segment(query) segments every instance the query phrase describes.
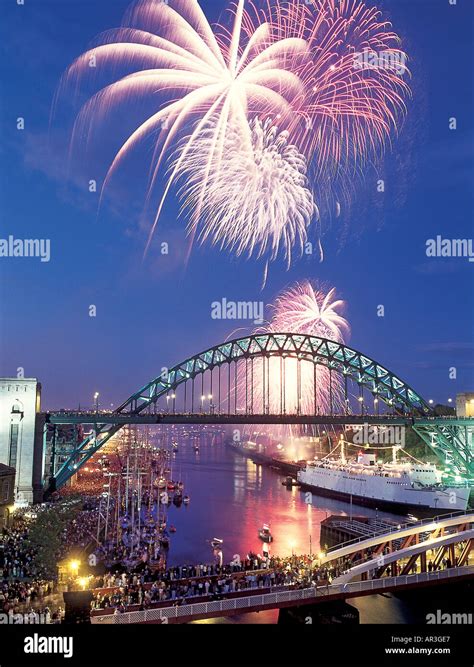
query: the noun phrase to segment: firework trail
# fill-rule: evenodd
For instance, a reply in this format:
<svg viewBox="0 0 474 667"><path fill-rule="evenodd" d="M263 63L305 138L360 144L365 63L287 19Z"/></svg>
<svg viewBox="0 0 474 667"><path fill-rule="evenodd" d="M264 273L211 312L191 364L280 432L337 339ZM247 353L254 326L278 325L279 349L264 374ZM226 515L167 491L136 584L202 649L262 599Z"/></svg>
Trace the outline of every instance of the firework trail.
<svg viewBox="0 0 474 667"><path fill-rule="evenodd" d="M269 118L263 124L257 117L249 122L251 133L251 146L249 151L237 128L228 132L225 140L223 157L212 159L210 171L205 163L201 161L201 156L209 153L209 145L213 142L214 124L210 125L193 144L192 148L181 162L179 195L184 208L190 212L191 219L190 226L193 232L200 226L200 238L230 249L238 255L247 252L249 256L256 252L260 257L270 251L270 259L275 259L281 249L289 266L295 248L302 254L307 237L307 231L316 208L312 193L308 186L306 158L288 141L289 135L287 131L280 132ZM176 160L180 159L181 152L178 148ZM220 165L213 164L218 158Z"/></svg>
<svg viewBox="0 0 474 667"><path fill-rule="evenodd" d="M297 155L304 155L316 175L317 199L329 197L334 185L347 185L348 175L382 151L405 111L404 99L410 93L399 68L355 68L354 56L361 51L387 51L405 62L397 37L375 8L367 8L362 0L271 0L258 7L249 0L237 0L230 10L231 29L219 24L212 28L196 0L139 0L126 13L122 27L99 35L97 43L73 63L65 75L58 94L63 95L71 85L77 92L90 73L110 76L112 82L98 91L81 109L74 127L71 148L93 141L95 131L103 131L112 112L152 99L155 111L136 126L117 151L104 180L102 193L127 156L145 140L153 141L147 196L148 205L161 173L168 173L148 239L148 250L166 198L176 181L185 174L192 156L202 149L198 171L202 177L200 189L195 175L193 192L183 198L195 207L189 229L192 238L202 209L206 220L206 193L215 192L217 205L222 201L214 186L225 178L229 161L225 149L239 136L242 152L257 171L260 167L255 141L259 126L276 142L284 136ZM282 206L294 206L287 226L283 225L263 176L254 180L255 193L251 200L260 210L253 212L242 243L234 244L238 234L223 223L232 205L221 210L218 224L202 228L200 239L243 252L260 254L267 249L273 259L280 246L288 260L290 244L300 245L307 231L309 198L306 186L302 186L298 200L294 191ZM276 169L271 184L287 178L286 169ZM242 226L239 217L228 224Z"/></svg>
<svg viewBox="0 0 474 667"><path fill-rule="evenodd" d="M347 342L350 334L349 322L344 318L345 302L337 298L335 288L326 291L321 287L315 286L308 280L294 285L280 294L272 306L272 316L267 325L256 330L255 333L291 333L318 336L342 343ZM270 357L265 363L260 359L254 359L253 384L254 412L263 412L264 399L263 362L270 378L270 389L265 396L265 404L271 413L278 414L281 408L283 393L286 413L298 413L298 359L286 358L284 365L284 379L280 384L281 371L280 358ZM339 373L333 373L331 379L329 369L321 365L317 365L316 404L320 414L330 414L332 396L332 410L336 411L344 406L343 383ZM300 392L301 399L299 407L301 414L315 414L314 371L312 362L300 361ZM241 396L245 396L245 372L241 371L238 380L238 388Z"/></svg>

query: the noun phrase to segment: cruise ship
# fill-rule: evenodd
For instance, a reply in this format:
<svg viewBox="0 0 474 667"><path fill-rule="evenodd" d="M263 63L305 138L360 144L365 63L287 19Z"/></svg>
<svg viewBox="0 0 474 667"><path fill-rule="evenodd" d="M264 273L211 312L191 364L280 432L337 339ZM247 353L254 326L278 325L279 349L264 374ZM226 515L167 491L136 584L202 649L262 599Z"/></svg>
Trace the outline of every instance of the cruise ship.
<svg viewBox="0 0 474 667"><path fill-rule="evenodd" d="M386 509L398 513L405 513L409 510L433 511L433 514L466 510L469 502L470 488L467 484L447 485L442 482L442 473L432 464L394 462L381 464L376 462L376 454L359 452L356 460L348 463L344 457L337 459L325 459L308 462L305 469L298 472L297 478L302 488L314 490L317 494L350 501L356 504Z"/></svg>

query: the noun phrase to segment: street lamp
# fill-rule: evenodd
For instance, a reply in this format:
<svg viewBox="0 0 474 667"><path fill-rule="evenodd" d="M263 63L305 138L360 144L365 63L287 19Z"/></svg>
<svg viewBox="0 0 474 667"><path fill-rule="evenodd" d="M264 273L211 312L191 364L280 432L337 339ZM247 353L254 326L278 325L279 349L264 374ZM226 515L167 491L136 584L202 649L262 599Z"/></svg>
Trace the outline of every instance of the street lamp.
<svg viewBox="0 0 474 667"><path fill-rule="evenodd" d="M81 587L82 590L85 591L88 584L88 578L84 577L82 577L78 579L78 583Z"/></svg>
<svg viewBox="0 0 474 667"><path fill-rule="evenodd" d="M205 412L204 411L204 402L206 397L204 396L206 395L201 395L201 413Z"/></svg>
<svg viewBox="0 0 474 667"><path fill-rule="evenodd" d="M95 405L95 409L98 414L99 408L99 392L95 392L94 397Z"/></svg>
<svg viewBox="0 0 474 667"><path fill-rule="evenodd" d="M73 575L77 575L80 565L80 561L74 559L69 562L69 568L71 571Z"/></svg>
<svg viewBox="0 0 474 667"><path fill-rule="evenodd" d="M374 398L374 406L377 417L379 414L379 400L378 398Z"/></svg>
<svg viewBox="0 0 474 667"><path fill-rule="evenodd" d="M363 416L364 412L364 400L363 396L360 396L358 399L359 403L360 401L361 411L361 416Z"/></svg>
<svg viewBox="0 0 474 667"><path fill-rule="evenodd" d="M210 404L209 409L211 414L213 411L213 406L212 401L213 395L211 394L209 394L208 397Z"/></svg>

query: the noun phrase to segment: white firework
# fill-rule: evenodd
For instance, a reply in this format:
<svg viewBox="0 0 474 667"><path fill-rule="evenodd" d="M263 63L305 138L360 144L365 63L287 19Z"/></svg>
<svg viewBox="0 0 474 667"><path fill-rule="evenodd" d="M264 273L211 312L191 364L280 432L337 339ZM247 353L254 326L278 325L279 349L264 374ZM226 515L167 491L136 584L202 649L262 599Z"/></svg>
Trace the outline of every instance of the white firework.
<svg viewBox="0 0 474 667"><path fill-rule="evenodd" d="M245 405L247 396L252 395L254 412L263 412L266 405L271 414L277 414L283 409L289 414L298 412L309 415L317 411L323 414L340 411L344 406L344 383L340 373L333 373L326 365L318 365L316 369L311 361L297 359L296 355L287 354L284 360L277 357L271 357L266 360L255 358L252 362L251 376L242 365L238 370L237 385L241 405ZM347 342L350 332L350 325L343 315L346 305L345 301L337 298L335 287L329 290L305 280L283 291L272 305L272 314L270 320L254 331L254 334L295 334L316 336L343 343Z"/></svg>
<svg viewBox="0 0 474 667"><path fill-rule="evenodd" d="M350 334L350 325L342 314L345 308L345 301L336 298L336 289L332 288L326 294L324 289L314 286L310 281L306 280L287 289L277 298L273 307L271 326L273 331L280 331L313 335L344 343Z"/></svg>
<svg viewBox="0 0 474 667"><path fill-rule="evenodd" d="M269 118L263 121L256 117L249 121L250 134L242 133L238 124L226 132L222 151L215 151L215 122L210 123L193 142L191 149L185 154L178 148L174 163L180 160L180 185L179 194L183 209L191 213L188 232L197 233L201 242L207 241L240 254L267 256L273 261L281 251L289 265L295 248L302 253L307 237L307 230L317 210L313 195L308 185L306 160L297 147L289 142L289 132L280 130Z"/></svg>

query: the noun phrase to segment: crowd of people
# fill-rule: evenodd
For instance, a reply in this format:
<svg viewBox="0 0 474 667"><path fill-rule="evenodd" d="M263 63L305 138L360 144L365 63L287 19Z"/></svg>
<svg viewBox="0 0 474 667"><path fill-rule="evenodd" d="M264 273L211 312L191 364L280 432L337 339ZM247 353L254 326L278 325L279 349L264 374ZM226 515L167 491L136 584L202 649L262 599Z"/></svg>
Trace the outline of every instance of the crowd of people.
<svg viewBox="0 0 474 667"><path fill-rule="evenodd" d="M28 542L28 522L24 513L16 512L15 521L11 529L4 528L0 533L0 612L11 615L23 612L27 609L29 614L36 615L43 611L37 609L38 605L41 607L43 600L51 594L53 589L53 582L47 580L42 577L35 560L35 552ZM44 610L44 618L51 622L53 617L47 606ZM31 622L35 622L33 617Z"/></svg>
<svg viewBox="0 0 474 667"><path fill-rule="evenodd" d="M25 518L18 516L12 529L4 528L0 535L0 580L13 579L23 579L33 577L36 573L34 563L34 553L33 549L27 546L28 531Z"/></svg>
<svg viewBox="0 0 474 667"><path fill-rule="evenodd" d="M263 590L287 587L327 586L333 578L342 573L339 568L318 567L315 556L305 555L282 558L276 557L266 557L250 553L244 560L240 560L221 566L217 563L176 566L164 570L143 568L139 571L108 573L101 577L96 578L92 584L98 590L92 602L92 610L113 609L117 613L123 612L131 608L145 609L164 601L170 601L176 604L184 604L189 598L208 600L217 599L246 591Z"/></svg>
<svg viewBox="0 0 474 667"><path fill-rule="evenodd" d="M90 543L94 540L94 536L97 530L99 508L95 499L85 499L83 507L76 517L69 522L62 535L63 553L60 554L62 557L66 555L67 550L74 548L86 549Z"/></svg>
<svg viewBox="0 0 474 667"><path fill-rule="evenodd" d="M39 614L42 618L41 622L58 622L61 617L61 610L50 598L55 592L56 582L47 578L30 540L30 526L39 513L48 511L49 507L37 507L32 513L31 509L17 509L11 527L0 530L0 613L13 614ZM85 548L91 541L90 533L94 524L97 520L94 516L93 499L89 502L86 498L82 509L63 531L61 542L63 547L57 555L58 560L66 555L71 547Z"/></svg>

